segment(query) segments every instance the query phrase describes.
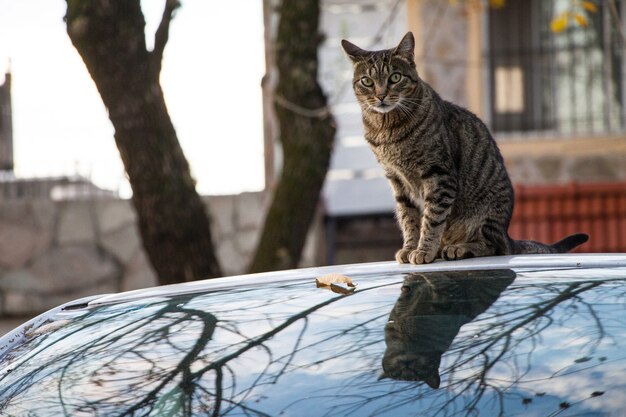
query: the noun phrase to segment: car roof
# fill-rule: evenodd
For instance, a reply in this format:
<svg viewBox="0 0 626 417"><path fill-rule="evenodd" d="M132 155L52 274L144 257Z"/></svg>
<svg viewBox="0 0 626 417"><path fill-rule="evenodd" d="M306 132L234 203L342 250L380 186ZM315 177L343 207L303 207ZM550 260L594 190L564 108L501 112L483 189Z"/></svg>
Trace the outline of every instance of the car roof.
<svg viewBox="0 0 626 417"><path fill-rule="evenodd" d="M139 302L143 299L158 297L170 297L178 295L245 287L251 287L279 282L295 282L335 273L351 276L358 276L389 274L401 274L427 272L501 269L582 268L597 267L612 268L626 266L626 253L598 253L588 254L569 253L565 254L547 254L498 256L473 258L455 261L446 261L438 260L430 264L419 265L401 264L391 261L348 264L292 269L201 280L191 282L151 287L117 293L92 295L67 302L33 318L0 338L0 358L21 340L24 334L45 324L62 311L78 309L89 306L131 302Z"/></svg>
<svg viewBox="0 0 626 417"><path fill-rule="evenodd" d="M213 280L83 299L56 310L45 322L29 329L22 340L7 351L0 365L0 413L44 415L56 412L77 415L146 415L151 413L237 415L393 415L496 415L504 407L505 415L528 415L604 413L626 414L621 395L626 389L626 317L626 255L573 255L484 258L419 266L380 263L304 269ZM338 273L351 279L356 286L339 293L316 287L314 278Z"/></svg>
<svg viewBox="0 0 626 417"><path fill-rule="evenodd" d="M90 300L89 305L95 305L129 301L149 297L183 294L228 288L262 285L268 282L282 282L304 280L329 274L336 273L347 275L363 275L396 274L445 271L486 270L493 269L513 269L614 267L626 266L626 254L609 253L605 254L569 254L516 255L473 258L456 261L437 261L433 263L423 265L401 264L389 261L306 268L250 274L154 287L113 294L104 295Z"/></svg>

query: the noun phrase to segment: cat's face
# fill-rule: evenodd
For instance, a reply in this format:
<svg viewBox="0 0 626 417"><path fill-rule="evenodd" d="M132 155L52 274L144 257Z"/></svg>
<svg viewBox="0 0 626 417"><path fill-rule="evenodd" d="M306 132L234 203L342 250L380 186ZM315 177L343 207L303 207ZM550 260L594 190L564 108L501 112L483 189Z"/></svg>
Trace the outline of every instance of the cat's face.
<svg viewBox="0 0 626 417"><path fill-rule="evenodd" d="M437 352L412 352L404 350L394 352L393 348L388 348L385 353L382 363L383 371L381 378L390 378L403 381L422 381L435 390L440 387L441 380L439 369L442 354Z"/></svg>
<svg viewBox="0 0 626 417"><path fill-rule="evenodd" d="M396 48L379 51L366 51L345 40L341 41L344 50L353 63L354 74L353 79L353 87L357 98L364 112L387 113L394 111L407 112L416 101L415 94L419 86L419 79L415 68L414 57L414 36L409 31Z"/></svg>

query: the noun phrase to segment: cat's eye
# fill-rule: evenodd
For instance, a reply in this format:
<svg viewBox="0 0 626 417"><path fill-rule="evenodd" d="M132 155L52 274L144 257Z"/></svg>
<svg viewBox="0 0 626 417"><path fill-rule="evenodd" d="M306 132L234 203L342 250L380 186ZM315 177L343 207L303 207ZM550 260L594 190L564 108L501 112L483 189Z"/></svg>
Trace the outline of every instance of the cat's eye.
<svg viewBox="0 0 626 417"><path fill-rule="evenodd" d="M400 73L395 72L390 75L389 80L390 83L396 83L400 81L402 77Z"/></svg>
<svg viewBox="0 0 626 417"><path fill-rule="evenodd" d="M370 78L366 77L362 77L360 81L366 87L371 87L374 85L374 81Z"/></svg>

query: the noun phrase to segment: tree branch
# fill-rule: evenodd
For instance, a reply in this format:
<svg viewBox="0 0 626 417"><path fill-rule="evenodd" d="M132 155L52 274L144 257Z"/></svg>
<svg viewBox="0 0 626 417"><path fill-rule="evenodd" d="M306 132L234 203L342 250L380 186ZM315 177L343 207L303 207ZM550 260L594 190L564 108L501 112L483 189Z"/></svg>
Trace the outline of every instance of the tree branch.
<svg viewBox="0 0 626 417"><path fill-rule="evenodd" d="M157 73L161 70L163 54L164 52L165 46L169 38L169 31L170 23L173 18L174 12L180 6L180 2L177 0L166 0L165 6L161 21L156 31L155 35L154 48L151 54L153 66L156 69Z"/></svg>

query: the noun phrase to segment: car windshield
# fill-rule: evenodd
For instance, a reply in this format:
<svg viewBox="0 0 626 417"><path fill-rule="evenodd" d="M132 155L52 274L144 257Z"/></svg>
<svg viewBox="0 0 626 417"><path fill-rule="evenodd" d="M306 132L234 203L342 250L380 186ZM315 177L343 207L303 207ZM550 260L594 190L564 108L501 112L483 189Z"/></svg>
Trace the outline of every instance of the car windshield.
<svg viewBox="0 0 626 417"><path fill-rule="evenodd" d="M0 380L0 410L11 415L128 415L223 415L276 416L421 415L466 416L624 415L626 384L626 268L548 270L498 270L351 276L357 290L343 294L316 287L313 280L270 283L256 286L98 306L75 312L71 319L60 319L28 334L26 342L3 358Z"/></svg>

